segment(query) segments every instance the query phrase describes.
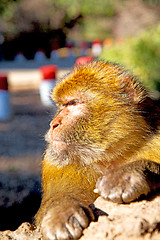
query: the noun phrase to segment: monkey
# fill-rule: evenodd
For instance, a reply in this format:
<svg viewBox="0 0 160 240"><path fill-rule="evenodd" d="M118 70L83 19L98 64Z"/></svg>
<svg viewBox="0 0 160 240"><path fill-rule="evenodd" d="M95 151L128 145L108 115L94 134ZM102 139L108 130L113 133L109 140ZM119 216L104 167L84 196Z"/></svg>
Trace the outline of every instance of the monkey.
<svg viewBox="0 0 160 240"><path fill-rule="evenodd" d="M118 203L128 203L137 199L142 195L147 195L149 192L154 191L160 187L160 131L158 127L159 123L159 109L148 95L147 91L137 79L128 71L116 64L100 60L96 60L85 64L76 66L63 78L59 81L53 90L51 95L53 100L57 106L57 112L50 124L50 128L45 136L47 145L42 162L42 200L41 205L35 217L35 223L41 227L42 234L44 239L55 240L77 239L82 235L83 231L95 217L90 205L100 194L104 199Z"/></svg>

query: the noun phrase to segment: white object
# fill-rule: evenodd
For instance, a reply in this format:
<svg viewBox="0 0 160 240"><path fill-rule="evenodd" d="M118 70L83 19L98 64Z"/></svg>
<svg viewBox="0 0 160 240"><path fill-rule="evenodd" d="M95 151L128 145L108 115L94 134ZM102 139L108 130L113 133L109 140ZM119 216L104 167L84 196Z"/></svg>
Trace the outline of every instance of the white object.
<svg viewBox="0 0 160 240"><path fill-rule="evenodd" d="M39 92L40 90L40 97L41 101L44 106L53 106L54 104L52 100L51 99L51 92L54 87L56 83L56 81L52 79L48 79L46 80L41 82Z"/></svg>
<svg viewBox="0 0 160 240"><path fill-rule="evenodd" d="M94 57L98 57L100 55L102 51L102 46L101 45L97 43L98 44L93 44L92 47L92 52Z"/></svg>

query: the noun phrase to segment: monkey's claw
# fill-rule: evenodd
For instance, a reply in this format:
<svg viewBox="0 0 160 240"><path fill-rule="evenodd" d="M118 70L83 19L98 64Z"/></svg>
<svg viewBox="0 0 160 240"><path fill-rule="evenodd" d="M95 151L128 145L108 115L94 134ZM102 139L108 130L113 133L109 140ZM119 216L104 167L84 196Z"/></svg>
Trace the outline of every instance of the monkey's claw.
<svg viewBox="0 0 160 240"><path fill-rule="evenodd" d="M56 217L56 212L54 208L53 209L49 209L48 213L45 215L42 221L41 227L43 236L43 239L48 240L62 240L77 239L82 235L83 229L87 227L89 224L92 219L93 221L94 216L91 209L90 209L86 207L82 207L76 208L72 207L72 208L66 210L66 209L58 213L57 211L57 215Z"/></svg>
<svg viewBox="0 0 160 240"><path fill-rule="evenodd" d="M104 176L98 179L95 191L99 193L104 199L110 200L117 203L127 203L132 201L136 199L141 195L144 194L146 195L150 190L148 184L146 180L143 176L142 174L133 171L133 173L125 171L124 172L122 168L118 169L115 169L108 171L108 173Z"/></svg>

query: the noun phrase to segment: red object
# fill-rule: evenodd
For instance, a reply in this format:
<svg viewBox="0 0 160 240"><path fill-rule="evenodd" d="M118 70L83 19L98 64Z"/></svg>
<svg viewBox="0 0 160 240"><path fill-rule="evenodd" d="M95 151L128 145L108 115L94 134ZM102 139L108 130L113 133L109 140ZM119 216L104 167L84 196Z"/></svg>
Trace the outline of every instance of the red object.
<svg viewBox="0 0 160 240"><path fill-rule="evenodd" d="M96 40L92 42L92 46L95 45L102 45L101 41L100 40Z"/></svg>
<svg viewBox="0 0 160 240"><path fill-rule="evenodd" d="M83 56L85 57L81 57L76 60L75 64L77 65L82 64L82 65L88 62L90 62L94 60L94 58L90 56Z"/></svg>
<svg viewBox="0 0 160 240"><path fill-rule="evenodd" d="M55 65L48 65L40 67L40 70L43 76L43 80L54 79L56 78L56 73L58 69L59 68Z"/></svg>
<svg viewBox="0 0 160 240"><path fill-rule="evenodd" d="M0 90L8 90L8 86L7 75L3 74L0 74Z"/></svg>

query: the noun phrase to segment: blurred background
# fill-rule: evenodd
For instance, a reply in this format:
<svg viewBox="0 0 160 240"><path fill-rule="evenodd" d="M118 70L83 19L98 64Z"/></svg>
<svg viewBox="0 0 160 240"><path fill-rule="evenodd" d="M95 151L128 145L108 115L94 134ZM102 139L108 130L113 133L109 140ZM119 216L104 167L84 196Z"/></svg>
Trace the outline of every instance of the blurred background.
<svg viewBox="0 0 160 240"><path fill-rule="evenodd" d="M136 75L144 84L153 98L159 99L160 85L160 0L57 0L1 0L0 3L0 214L0 230L10 229L14 231L23 221L31 221L39 206L41 189L40 180L40 164L45 147L44 135L49 128L49 123L56 111L55 105L51 103L48 95L58 79L65 75L76 64L82 64L95 58L116 62L124 66Z"/></svg>

